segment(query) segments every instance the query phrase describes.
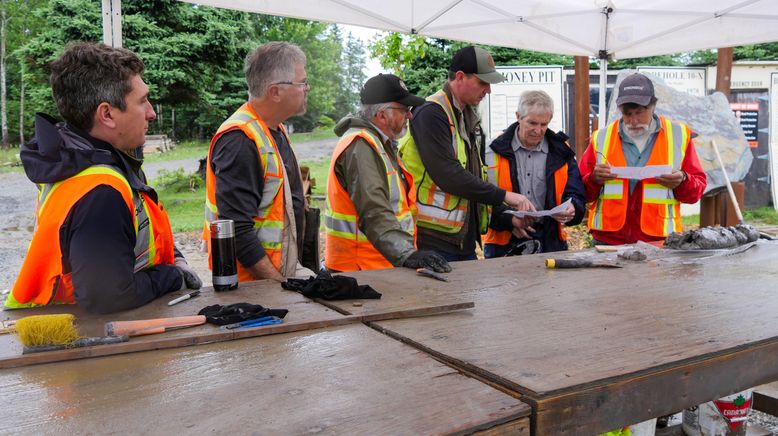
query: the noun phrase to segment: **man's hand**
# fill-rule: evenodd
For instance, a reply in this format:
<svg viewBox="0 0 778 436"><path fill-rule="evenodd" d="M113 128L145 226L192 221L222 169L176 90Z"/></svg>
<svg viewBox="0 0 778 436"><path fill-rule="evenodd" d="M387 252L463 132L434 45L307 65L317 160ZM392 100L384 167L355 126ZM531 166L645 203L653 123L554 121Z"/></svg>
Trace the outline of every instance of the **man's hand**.
<svg viewBox="0 0 778 436"><path fill-rule="evenodd" d="M413 253L407 258L403 264L404 267L415 269L420 268L427 268L439 273L446 273L451 271L451 268L448 262L441 256L433 251L421 250Z"/></svg>
<svg viewBox="0 0 778 436"><path fill-rule="evenodd" d="M562 212L552 215L553 219L562 224L566 223L573 219L575 215L575 208L571 203L566 210Z"/></svg>
<svg viewBox="0 0 778 436"><path fill-rule="evenodd" d="M682 182L686 180L686 176L685 172L681 171L673 171L672 173L668 174L661 175L655 178L658 183L664 186L669 189L674 189L679 186Z"/></svg>
<svg viewBox="0 0 778 436"><path fill-rule="evenodd" d="M521 218L513 216L512 219L512 223L513 227L512 232L517 238L524 239L530 239L533 237L528 233L534 233L535 229L531 225L534 219L530 217Z"/></svg>
<svg viewBox="0 0 778 436"><path fill-rule="evenodd" d="M611 172L611 166L604 164L596 164L593 171L592 176L594 183L601 185L608 180L613 180L617 178L617 176Z"/></svg>
<svg viewBox="0 0 778 436"><path fill-rule="evenodd" d="M506 191L504 202L509 206L517 210L522 211L534 211L536 210L534 206L529 199L525 196L514 192Z"/></svg>
<svg viewBox="0 0 778 436"><path fill-rule="evenodd" d="M187 261L182 257L175 257L175 266L179 271L183 278L181 290L186 289L200 289L202 285L202 281L197 274L189 265Z"/></svg>

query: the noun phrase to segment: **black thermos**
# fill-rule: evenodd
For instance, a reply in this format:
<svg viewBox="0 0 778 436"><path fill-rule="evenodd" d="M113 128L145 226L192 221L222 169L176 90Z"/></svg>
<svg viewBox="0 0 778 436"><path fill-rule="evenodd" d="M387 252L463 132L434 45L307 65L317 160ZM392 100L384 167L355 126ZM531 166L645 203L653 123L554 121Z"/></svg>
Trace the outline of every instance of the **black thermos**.
<svg viewBox="0 0 778 436"><path fill-rule="evenodd" d="M212 256L212 276L213 286L215 291L224 291L237 289L238 285L237 263L235 251L234 224L233 220L218 220L212 222L210 225Z"/></svg>

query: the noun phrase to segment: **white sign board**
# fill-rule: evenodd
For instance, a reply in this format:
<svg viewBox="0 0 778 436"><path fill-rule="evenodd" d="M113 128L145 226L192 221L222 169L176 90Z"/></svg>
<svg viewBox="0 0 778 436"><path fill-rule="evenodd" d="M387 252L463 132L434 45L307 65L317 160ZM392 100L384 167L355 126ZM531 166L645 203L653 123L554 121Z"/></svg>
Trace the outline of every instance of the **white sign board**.
<svg viewBox="0 0 778 436"><path fill-rule="evenodd" d="M636 69L642 73L647 73L663 79L666 84L672 88L682 92L685 92L691 95L703 97L707 95L706 85L707 81L707 71L705 67L644 67L640 66Z"/></svg>
<svg viewBox="0 0 778 436"><path fill-rule="evenodd" d="M778 211L778 72L773 72L770 76L769 99L769 150L770 172L770 183L774 208Z"/></svg>
<svg viewBox="0 0 778 436"><path fill-rule="evenodd" d="M549 94L554 103L554 114L548 129L555 131L564 130L563 77L563 68L559 66L541 66L535 67L529 66L527 67L497 67L497 71L506 76L506 81L498 84L491 85L491 94L480 103L479 110L483 120L482 124L487 137L487 143L498 136L510 125L516 121L516 113L520 96L524 91L535 90L544 91Z"/></svg>

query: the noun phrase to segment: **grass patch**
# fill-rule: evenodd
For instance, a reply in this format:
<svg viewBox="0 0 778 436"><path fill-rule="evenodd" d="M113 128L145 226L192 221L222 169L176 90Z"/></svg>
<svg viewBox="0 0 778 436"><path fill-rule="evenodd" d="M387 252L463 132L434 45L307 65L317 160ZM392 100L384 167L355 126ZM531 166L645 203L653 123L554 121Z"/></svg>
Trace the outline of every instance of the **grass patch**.
<svg viewBox="0 0 778 436"><path fill-rule="evenodd" d="M778 225L778 213L774 208L770 207L761 207L763 208L749 209L744 211L744 220L749 223L760 223L774 225Z"/></svg>
<svg viewBox="0 0 778 436"><path fill-rule="evenodd" d="M158 177L150 183L156 189L168 213L172 229L175 233L201 230L204 222L204 207L205 193L204 182L194 173L185 173L183 169L172 171L161 170ZM313 191L313 195L326 195L326 181L329 164L328 160L322 159L320 160L300 162L300 165L307 165L311 170L311 176L316 179L317 184ZM319 205L323 210L324 202Z"/></svg>
<svg viewBox="0 0 778 436"><path fill-rule="evenodd" d="M327 179L330 162L330 158L322 158L322 159L306 161L298 163L301 166L308 166L310 170L310 177L316 181L316 183L312 190L312 195L326 195L327 185Z"/></svg>
<svg viewBox="0 0 778 436"><path fill-rule="evenodd" d="M17 172L23 171L23 169L20 158L19 159L20 148L16 147L12 147L8 149L0 149L0 173Z"/></svg>
<svg viewBox="0 0 778 436"><path fill-rule="evenodd" d="M145 162L156 162L191 159L197 159L206 157L209 147L209 142L199 141L185 141L177 144L176 149L163 153L151 153L143 157Z"/></svg>
<svg viewBox="0 0 778 436"><path fill-rule="evenodd" d="M699 214L693 214L695 215L682 216L682 227L685 231L689 228L695 228L699 227L699 225L700 219Z"/></svg>
<svg viewBox="0 0 778 436"><path fill-rule="evenodd" d="M296 144L304 142L326 139L335 138L336 136L334 132L331 127L325 128L317 129L311 132L299 133L294 133L290 135L290 139L292 144Z"/></svg>

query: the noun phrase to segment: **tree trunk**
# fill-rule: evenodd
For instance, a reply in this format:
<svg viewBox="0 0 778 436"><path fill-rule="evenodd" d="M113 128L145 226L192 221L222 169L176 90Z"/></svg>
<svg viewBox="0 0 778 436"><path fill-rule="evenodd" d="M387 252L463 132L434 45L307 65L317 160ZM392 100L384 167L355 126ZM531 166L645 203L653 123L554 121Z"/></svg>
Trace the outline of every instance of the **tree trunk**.
<svg viewBox="0 0 778 436"><path fill-rule="evenodd" d="M4 149L8 149L10 145L9 140L7 113L7 103L6 72L6 30L7 22L5 8L0 11L0 105L2 138L0 143Z"/></svg>
<svg viewBox="0 0 778 436"><path fill-rule="evenodd" d="M20 60L20 86L19 90L20 94L19 113L19 144L20 146L25 143L24 130L25 128L24 123L24 119L25 111L24 113L25 93L25 82L24 77L25 65L23 57Z"/></svg>

